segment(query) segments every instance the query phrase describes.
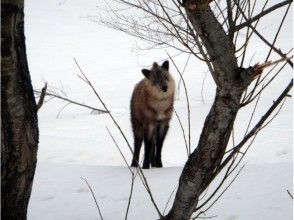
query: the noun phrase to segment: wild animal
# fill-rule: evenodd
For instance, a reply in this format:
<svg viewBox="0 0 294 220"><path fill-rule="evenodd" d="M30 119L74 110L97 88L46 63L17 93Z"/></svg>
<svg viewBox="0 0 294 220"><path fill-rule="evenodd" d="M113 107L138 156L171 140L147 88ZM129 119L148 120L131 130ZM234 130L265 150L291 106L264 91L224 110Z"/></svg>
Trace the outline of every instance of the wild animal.
<svg viewBox="0 0 294 220"><path fill-rule="evenodd" d="M154 62L152 67L150 70L146 69L142 69L142 72L145 77L135 86L131 100L131 121L133 130L134 142L134 153L131 167L138 167L139 162L140 149L144 140L145 151L142 169L150 169L150 163L152 167L162 167L161 155L163 143L169 128L169 124L173 111L175 87L175 83L173 78L169 71L169 62L165 61L161 66Z"/></svg>

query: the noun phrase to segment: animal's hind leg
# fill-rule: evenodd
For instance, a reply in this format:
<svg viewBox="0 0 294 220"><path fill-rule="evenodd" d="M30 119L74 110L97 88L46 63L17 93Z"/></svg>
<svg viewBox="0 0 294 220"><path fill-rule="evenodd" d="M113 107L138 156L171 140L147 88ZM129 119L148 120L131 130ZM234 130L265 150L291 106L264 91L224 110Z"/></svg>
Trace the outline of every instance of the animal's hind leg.
<svg viewBox="0 0 294 220"><path fill-rule="evenodd" d="M160 167L164 166L162 164L161 155L163 143L167 133L169 127L168 122L162 122L157 125L157 133L156 144L155 161L155 167Z"/></svg>
<svg viewBox="0 0 294 220"><path fill-rule="evenodd" d="M135 135L134 140L134 153L132 162L131 166L134 167L138 167L139 163L139 159L140 151L143 139L140 135L133 134Z"/></svg>

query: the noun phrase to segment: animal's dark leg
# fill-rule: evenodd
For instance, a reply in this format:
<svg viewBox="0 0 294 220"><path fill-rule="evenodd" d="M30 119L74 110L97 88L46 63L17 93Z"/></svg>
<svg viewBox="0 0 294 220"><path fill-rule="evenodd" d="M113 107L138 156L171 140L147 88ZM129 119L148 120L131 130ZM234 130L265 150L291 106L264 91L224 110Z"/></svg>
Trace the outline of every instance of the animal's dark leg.
<svg viewBox="0 0 294 220"><path fill-rule="evenodd" d="M151 157L150 155L151 161L151 165L152 167L156 167L155 162L155 156L156 146L155 143L151 150Z"/></svg>
<svg viewBox="0 0 294 220"><path fill-rule="evenodd" d="M143 169L149 169L150 167L151 157L151 153L152 147L155 145L151 142L153 142L152 139L150 139L146 137L144 140L145 148L145 155L143 163Z"/></svg>
<svg viewBox="0 0 294 220"><path fill-rule="evenodd" d="M156 147L155 158L155 167L162 167L161 153L163 144L165 138L169 127L168 123L161 122L163 123L158 124L157 129Z"/></svg>
<svg viewBox="0 0 294 220"><path fill-rule="evenodd" d="M140 151L143 139L141 136L137 135L135 135L134 140L134 153L132 162L131 166L134 167L138 167L139 161L139 159Z"/></svg>
<svg viewBox="0 0 294 220"><path fill-rule="evenodd" d="M150 168L151 156L152 149L156 148L155 147L155 134L154 132L155 130L153 126L149 126L147 131L145 133L144 137L145 151L145 155L143 163L143 169L148 169Z"/></svg>

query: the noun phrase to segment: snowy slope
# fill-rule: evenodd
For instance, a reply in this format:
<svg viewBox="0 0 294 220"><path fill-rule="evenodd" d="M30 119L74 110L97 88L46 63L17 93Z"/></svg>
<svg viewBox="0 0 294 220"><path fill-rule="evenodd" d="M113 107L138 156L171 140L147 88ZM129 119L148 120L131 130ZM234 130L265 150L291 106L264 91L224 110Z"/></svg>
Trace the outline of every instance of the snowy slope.
<svg viewBox="0 0 294 220"><path fill-rule="evenodd" d="M119 32L98 25L88 20L87 15L96 15L99 2L92 0L41 0L37 1L27 0L25 10L27 54L34 88L40 89L46 81L52 87L62 89L71 98L102 109L102 106L86 85L75 75L79 73L73 61L75 57L123 129L132 144L132 137L129 119L129 100L134 84L143 77L140 71L142 67L150 66L152 62L166 57L165 52L161 50L137 52L136 47L137 40ZM132 157L126 145L108 115L89 115L89 110L71 105L65 108L57 119L58 112L65 104L56 100L52 100L43 106L39 113L40 140L36 175L29 210L29 219L98 219L98 214L89 191L80 176L87 178L96 194L105 219L123 219L130 186L130 175L120 155L104 127L109 127L129 162ZM218 219L267 219L292 219L292 202L286 192L288 188L292 193L292 164L293 150L292 131L293 111L292 100L289 99L275 120L259 134L245 159L247 163L244 170L224 196L210 211L209 215L218 215ZM176 187L181 170L187 158L179 124L174 116L163 150L164 169L151 169L146 172L157 202L162 211L172 190ZM206 69L205 65L196 60L192 60L184 75L188 87L192 114L191 141L193 149L197 144L199 135L204 121L213 100L215 87L210 76L206 78L204 88L204 104L201 99L201 85ZM139 179L135 183L135 191L129 219L156 219L156 213ZM292 77L292 70L287 66L267 91L263 94L253 122L258 120ZM244 134L253 105L240 111L235 126L236 141L240 140ZM286 51L292 47L292 18L288 17L277 45ZM180 90L180 98L174 105L186 128L186 107L183 89ZM260 24L261 29L267 34L269 40L273 38L279 19L273 19ZM264 58L265 51L262 42L255 39L249 55L256 53L254 61L258 62L260 57ZM186 57L182 56L175 60L183 68ZM170 70L178 81L178 76L173 65ZM279 18L279 11L273 15ZM247 56L248 63L252 56Z"/></svg>

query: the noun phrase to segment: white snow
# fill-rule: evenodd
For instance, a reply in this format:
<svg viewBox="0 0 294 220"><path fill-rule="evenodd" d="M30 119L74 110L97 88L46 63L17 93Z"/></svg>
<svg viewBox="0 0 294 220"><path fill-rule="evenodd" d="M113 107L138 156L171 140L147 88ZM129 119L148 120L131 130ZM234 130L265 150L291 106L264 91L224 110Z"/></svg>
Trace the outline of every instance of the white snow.
<svg viewBox="0 0 294 220"><path fill-rule="evenodd" d="M136 45L139 41L122 33L101 26L87 19L87 15L95 15L99 9L99 1L89 0L41 0L37 1L27 0L25 7L25 24L28 61L34 88L39 90L47 81L49 86L61 89L71 98L99 108L103 107L88 86L76 76L79 72L73 60L74 56L122 128L132 145L132 137L129 112L129 99L134 86L143 76L140 70L151 65L153 61L161 60L167 57L164 50L136 51ZM95 204L87 185L80 177L86 178L93 188L102 212L104 219L124 219L131 182L131 175L113 142L107 132L106 127L111 131L129 163L132 155L119 132L107 114L94 115L87 109L72 105L67 106L57 118L58 113L65 103L54 99L44 104L39 113L40 142L38 154L38 161L28 213L29 220L51 219L100 219ZM234 183L215 205L207 212L207 216L218 216L214 219L237 220L261 220L292 219L292 201L286 191L293 193L293 150L292 131L293 111L292 98L288 98L278 116L257 137L245 158L246 166ZM170 129L163 148L163 169L150 169L145 172L157 204L162 212L172 191L176 189L181 171L187 157L181 130L176 118L172 118ZM201 87L206 69L205 65L198 60L192 59L184 75L189 92L191 112L191 147L195 149L206 116L213 101L215 87L212 79L208 73L204 86L204 104L201 98ZM137 176L128 219L154 219L159 218L139 178ZM263 93L251 126L260 118L292 78L292 71L287 65L267 90ZM277 47L287 51L293 47L293 27L292 17L288 16L278 39ZM254 104L254 102L239 112L235 127L235 142L238 143L244 135ZM271 42L279 24L282 9L273 14L272 19L260 22L259 27ZM249 64L251 55L255 54L252 64L264 59L269 49L255 37L244 66ZM187 111L183 87L181 86L180 99L176 100L175 107L187 132ZM181 69L184 65L187 55L174 58ZM177 83L179 78L174 67L170 64L171 71ZM213 190L217 183L213 183L209 190ZM272 53L271 59L280 58ZM173 201L173 197L166 211L168 211Z"/></svg>

